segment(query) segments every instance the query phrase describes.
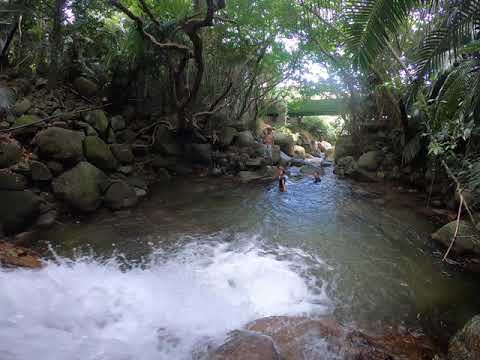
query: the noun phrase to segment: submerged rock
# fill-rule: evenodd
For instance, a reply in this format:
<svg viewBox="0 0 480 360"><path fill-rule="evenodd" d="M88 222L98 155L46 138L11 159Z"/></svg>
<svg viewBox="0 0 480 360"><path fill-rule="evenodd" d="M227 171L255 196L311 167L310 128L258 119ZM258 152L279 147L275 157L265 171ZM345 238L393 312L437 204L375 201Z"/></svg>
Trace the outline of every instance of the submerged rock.
<svg viewBox="0 0 480 360"><path fill-rule="evenodd" d="M83 158L83 141L85 137L83 133L62 128L56 127L52 127L42 131L35 137L34 141L38 146L41 156L51 159L60 160L60 161L77 162Z"/></svg>
<svg viewBox="0 0 480 360"><path fill-rule="evenodd" d="M459 226L458 234L452 249L453 252L460 255L467 252L480 253L480 238L477 231L471 223L467 221L461 220ZM441 228L432 235L432 239L440 243L445 247L449 246L454 236L457 223L456 221L452 221Z"/></svg>
<svg viewBox="0 0 480 360"><path fill-rule="evenodd" d="M3 225L3 229L8 233L17 232L32 224L38 215L40 202L40 198L30 191L16 191L0 190L0 197L2 204L0 207L0 224Z"/></svg>
<svg viewBox="0 0 480 360"><path fill-rule="evenodd" d="M281 360L279 353L278 353L272 340L269 336L253 332L245 331L233 331L230 335L226 342L209 355L207 359L218 360Z"/></svg>
<svg viewBox="0 0 480 360"><path fill-rule="evenodd" d="M72 207L82 211L89 212L96 210L101 205L101 192L102 186L107 179L105 174L100 170L88 162L81 162L72 169L66 172L52 182L52 187L55 195L65 200Z"/></svg>
<svg viewBox="0 0 480 360"><path fill-rule="evenodd" d="M449 360L475 360L480 359L480 316L477 315L470 320L454 337L450 342L449 346L448 357Z"/></svg>
<svg viewBox="0 0 480 360"><path fill-rule="evenodd" d="M0 241L0 265L8 267L23 267L35 269L37 268L41 268L43 265L38 254L37 254L31 250L21 247L16 246L12 244L2 241Z"/></svg>
<svg viewBox="0 0 480 360"><path fill-rule="evenodd" d="M135 206L138 202L138 198L135 190L123 181L119 181L113 183L106 191L104 199L106 206L114 210L118 210Z"/></svg>
<svg viewBox="0 0 480 360"><path fill-rule="evenodd" d="M358 331L343 327L333 319L310 319L302 317L289 317L280 316L264 318L254 321L246 326L247 330L267 335L271 338L282 359L286 360L309 359L363 359L374 360L407 359L417 360L430 359L435 356L435 349L428 339L409 335L390 335L373 337Z"/></svg>

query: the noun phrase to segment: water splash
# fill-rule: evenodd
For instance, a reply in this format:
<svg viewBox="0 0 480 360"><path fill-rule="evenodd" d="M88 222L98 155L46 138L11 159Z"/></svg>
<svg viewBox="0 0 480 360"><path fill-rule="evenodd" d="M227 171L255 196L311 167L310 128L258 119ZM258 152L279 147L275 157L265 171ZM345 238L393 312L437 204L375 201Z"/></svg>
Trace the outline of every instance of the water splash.
<svg viewBox="0 0 480 360"><path fill-rule="evenodd" d="M307 264L301 261L298 250L292 250L292 260L288 259L286 248L282 248L280 259L254 241L247 241L240 249L224 243L207 244L196 242L183 246L173 254L157 252L148 263L141 266L130 266L126 271L116 259L102 262L91 257L70 261L59 258L40 271L0 271L0 360L62 359L114 360L189 359L193 349L208 339L217 339L257 318L274 315L297 315L311 312L320 313L327 311L329 302L322 288L312 288L313 281L309 280Z"/></svg>

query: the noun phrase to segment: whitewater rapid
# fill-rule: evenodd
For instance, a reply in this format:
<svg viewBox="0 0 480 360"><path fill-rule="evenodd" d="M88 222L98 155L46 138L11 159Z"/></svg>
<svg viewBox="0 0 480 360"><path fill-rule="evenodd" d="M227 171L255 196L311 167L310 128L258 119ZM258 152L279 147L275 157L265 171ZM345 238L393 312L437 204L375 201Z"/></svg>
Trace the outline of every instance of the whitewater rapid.
<svg viewBox="0 0 480 360"><path fill-rule="evenodd" d="M50 261L46 267L39 271L18 270L12 271L0 270L0 360L133 360L192 359L192 353L213 340L221 340L229 331L240 328L249 322L262 317L276 315L321 314L329 311L330 303L321 284L309 272L313 260L299 249L278 248L273 251L263 248L260 241L249 241L235 247L227 243L202 243L194 241L183 245L172 253L156 252L148 262L141 265L129 266L119 257L104 262L89 256L74 261L60 258ZM319 259L313 259L317 266L324 266Z"/></svg>

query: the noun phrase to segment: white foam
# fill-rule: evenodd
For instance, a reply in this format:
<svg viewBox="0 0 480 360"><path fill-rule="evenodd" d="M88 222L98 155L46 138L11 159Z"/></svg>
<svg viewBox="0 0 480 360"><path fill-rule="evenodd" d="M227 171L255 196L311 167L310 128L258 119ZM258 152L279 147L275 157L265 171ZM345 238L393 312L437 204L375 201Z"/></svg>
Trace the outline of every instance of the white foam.
<svg viewBox="0 0 480 360"><path fill-rule="evenodd" d="M135 267L123 272L115 261L103 263L90 259L83 259L72 262L62 261L50 264L40 271L0 271L0 360L67 360L188 359L194 346L204 339L224 336L228 331L239 328L255 319L272 315L294 315L303 313L325 311L327 300L322 290L312 289L298 261L280 260L251 244L245 248L232 250L225 244L208 245L195 243L184 247L169 257L159 256L146 267Z"/></svg>

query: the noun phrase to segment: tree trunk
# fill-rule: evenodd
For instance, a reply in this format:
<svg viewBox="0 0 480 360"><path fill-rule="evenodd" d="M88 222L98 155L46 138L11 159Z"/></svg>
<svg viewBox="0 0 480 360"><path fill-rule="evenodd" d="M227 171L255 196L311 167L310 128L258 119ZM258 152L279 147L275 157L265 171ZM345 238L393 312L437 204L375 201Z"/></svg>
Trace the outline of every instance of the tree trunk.
<svg viewBox="0 0 480 360"><path fill-rule="evenodd" d="M51 53L49 72L48 83L48 87L51 91L54 88L58 80L60 71L59 66L59 59L60 55L63 51L62 34L62 24L64 16L63 10L65 6L66 0L55 0L55 6L53 20L53 24L50 42L51 46L50 55Z"/></svg>

